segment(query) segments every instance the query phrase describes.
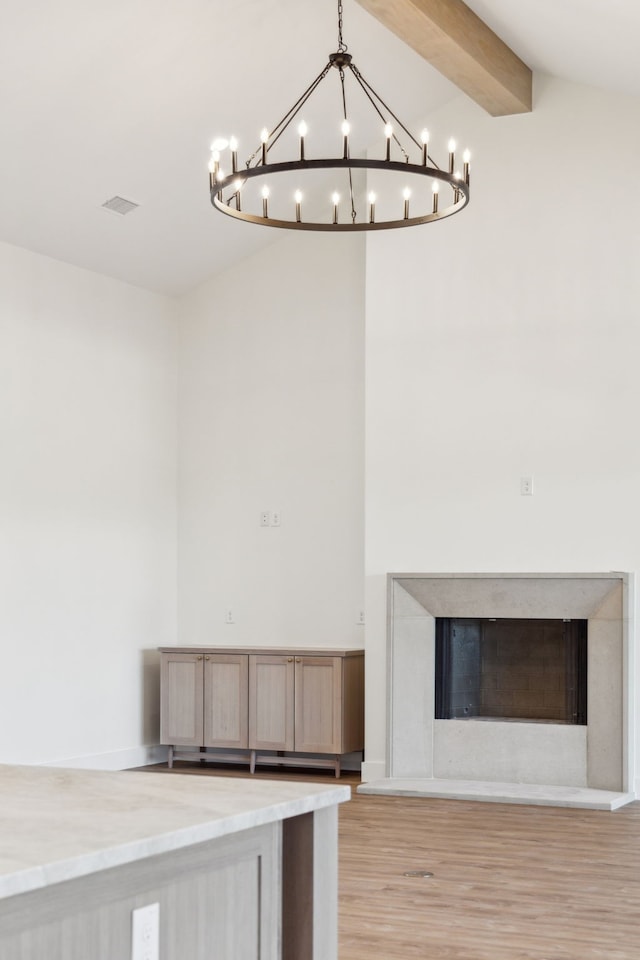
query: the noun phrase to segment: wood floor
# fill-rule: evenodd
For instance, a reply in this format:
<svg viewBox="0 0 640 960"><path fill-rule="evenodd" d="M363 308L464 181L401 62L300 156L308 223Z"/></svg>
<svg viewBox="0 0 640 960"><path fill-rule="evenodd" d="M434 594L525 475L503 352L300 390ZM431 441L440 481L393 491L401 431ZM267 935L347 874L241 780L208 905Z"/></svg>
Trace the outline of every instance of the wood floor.
<svg viewBox="0 0 640 960"><path fill-rule="evenodd" d="M613 812L414 798L368 797L355 794L356 777L346 774L340 782L353 786L353 800L340 806L340 960L602 960L640 960L640 801ZM256 775L333 783L332 774L267 770ZM203 768L192 764L176 764L175 773L246 776L246 769ZM425 870L433 874L431 878L404 877L405 872Z"/></svg>

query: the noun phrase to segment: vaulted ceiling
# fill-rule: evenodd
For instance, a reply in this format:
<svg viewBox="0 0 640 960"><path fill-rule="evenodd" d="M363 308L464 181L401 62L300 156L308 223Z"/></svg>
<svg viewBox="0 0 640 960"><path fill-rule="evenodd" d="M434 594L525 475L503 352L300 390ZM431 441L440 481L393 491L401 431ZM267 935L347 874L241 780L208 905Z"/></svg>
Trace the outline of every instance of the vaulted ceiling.
<svg viewBox="0 0 640 960"><path fill-rule="evenodd" d="M0 39L0 240L167 294L180 294L272 240L274 231L228 221L211 211L207 187L209 146L216 135L233 133L253 148L259 129L276 121L321 68L336 45L336 0L112 0L100 4L77 0L3 0ZM464 48L469 27L457 0L343 0L345 40L366 77L411 121L423 118L464 89L469 97L482 81L526 110L521 77L491 77L498 53L478 65ZM488 28L487 35L504 44L506 62L564 78L640 97L640 73L636 49L640 28L640 4L633 0L468 0L467 6ZM125 217L105 210L102 204L116 194L140 205ZM444 18L434 56L429 51L428 24L436 14ZM447 79L423 58L428 55L451 79Z"/></svg>

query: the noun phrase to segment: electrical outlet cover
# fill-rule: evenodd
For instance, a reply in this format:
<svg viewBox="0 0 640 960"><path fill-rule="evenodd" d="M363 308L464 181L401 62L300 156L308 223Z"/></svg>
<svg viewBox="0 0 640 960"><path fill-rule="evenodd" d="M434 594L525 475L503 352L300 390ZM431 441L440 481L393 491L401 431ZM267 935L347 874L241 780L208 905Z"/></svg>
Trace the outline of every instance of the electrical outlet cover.
<svg viewBox="0 0 640 960"><path fill-rule="evenodd" d="M159 960L159 904L157 902L132 910L132 939L131 960Z"/></svg>

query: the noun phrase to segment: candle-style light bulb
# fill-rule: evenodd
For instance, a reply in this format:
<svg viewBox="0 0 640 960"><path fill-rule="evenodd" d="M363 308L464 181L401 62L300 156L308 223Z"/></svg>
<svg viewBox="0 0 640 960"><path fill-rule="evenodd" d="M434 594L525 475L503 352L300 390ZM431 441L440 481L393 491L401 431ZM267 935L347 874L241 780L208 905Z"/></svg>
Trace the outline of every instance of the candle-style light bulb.
<svg viewBox="0 0 640 960"><path fill-rule="evenodd" d="M470 161L471 155L468 149L464 151L463 158L463 176L465 181L468 186L469 183L469 177Z"/></svg>
<svg viewBox="0 0 640 960"><path fill-rule="evenodd" d="M263 207L263 218L268 219L268 199L270 195L270 191L268 186L264 185L261 191L262 195Z"/></svg>
<svg viewBox="0 0 640 960"><path fill-rule="evenodd" d="M449 156L449 173L453 174L455 163L455 158L456 142L453 138L450 139L448 144Z"/></svg>
<svg viewBox="0 0 640 960"><path fill-rule="evenodd" d="M304 139L308 131L307 124L302 120L298 126L299 142L299 148L300 160L305 160L305 150Z"/></svg>
<svg viewBox="0 0 640 960"><path fill-rule="evenodd" d="M411 190L407 187L403 189L404 207L404 211L403 215L405 220L409 218L409 201L411 194Z"/></svg>
<svg viewBox="0 0 640 960"><path fill-rule="evenodd" d="M235 173L237 172L237 158L238 142L236 138L232 136L229 141L229 147L231 151L232 165L232 172Z"/></svg>
<svg viewBox="0 0 640 960"><path fill-rule="evenodd" d="M437 180L432 183L433 201L433 212L434 214L438 212L439 183Z"/></svg>
<svg viewBox="0 0 640 960"><path fill-rule="evenodd" d="M339 193L335 192L332 194L333 210L333 223L336 224L338 223L338 206L340 199Z"/></svg>
<svg viewBox="0 0 640 960"><path fill-rule="evenodd" d="M294 196L295 201L295 205L296 222L301 222L301 209L302 193L300 190L296 190Z"/></svg>
<svg viewBox="0 0 640 960"><path fill-rule="evenodd" d="M376 195L374 191L370 191L368 195L369 205L369 222L374 224L375 220L375 209Z"/></svg>
<svg viewBox="0 0 640 960"><path fill-rule="evenodd" d="M349 150L349 144L348 139L350 131L350 123L346 119L342 121L341 128L342 133L343 137L343 158L348 160Z"/></svg>
<svg viewBox="0 0 640 960"><path fill-rule="evenodd" d="M429 132L426 128L421 131L422 153L422 161L424 166L426 166L428 162L428 152L429 136Z"/></svg>
<svg viewBox="0 0 640 960"><path fill-rule="evenodd" d="M391 123L387 122L384 128L384 132L386 140L386 160L389 161L390 159L390 149L391 139L393 135L393 127Z"/></svg>
<svg viewBox="0 0 640 960"><path fill-rule="evenodd" d="M261 161L263 165L267 163L267 147L269 136L269 131L265 126L261 131L260 137L262 146L261 149Z"/></svg>
<svg viewBox="0 0 640 960"><path fill-rule="evenodd" d="M216 137L211 145L211 152L218 152L226 149L229 144L229 142L226 138Z"/></svg>

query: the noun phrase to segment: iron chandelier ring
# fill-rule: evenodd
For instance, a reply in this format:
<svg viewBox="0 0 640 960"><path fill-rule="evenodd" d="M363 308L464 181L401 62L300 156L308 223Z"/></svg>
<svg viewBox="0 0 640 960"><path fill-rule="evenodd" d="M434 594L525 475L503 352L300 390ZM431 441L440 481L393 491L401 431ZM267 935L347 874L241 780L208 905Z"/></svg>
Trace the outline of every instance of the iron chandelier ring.
<svg viewBox="0 0 640 960"><path fill-rule="evenodd" d="M211 188L211 204L220 212L239 220L274 227L305 230L342 232L389 229L422 224L441 220L461 211L469 203L469 186L465 179L435 167L390 160L380 160L361 158L324 158L263 164L234 172L218 181ZM285 220L247 212L234 205L238 191L238 181L243 186L248 180L265 178L273 174L324 169L345 169L376 170L424 176L450 185L457 199L450 205L429 213L392 220L360 221L350 219L343 222L308 221L291 219ZM224 193L230 186L233 190L225 200Z"/></svg>

